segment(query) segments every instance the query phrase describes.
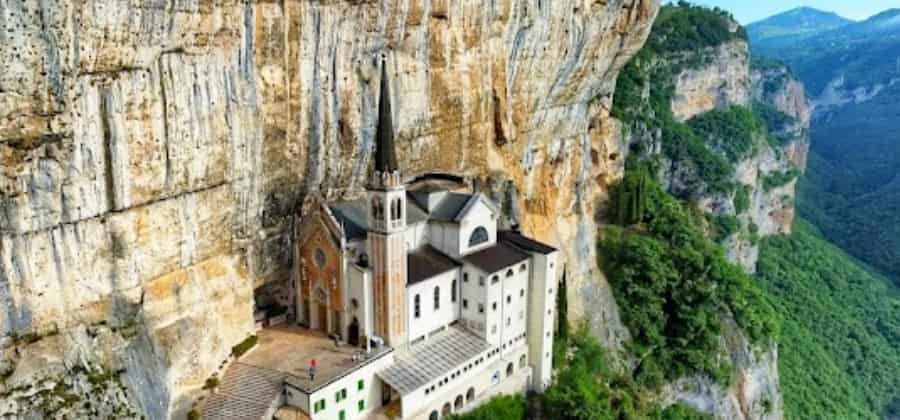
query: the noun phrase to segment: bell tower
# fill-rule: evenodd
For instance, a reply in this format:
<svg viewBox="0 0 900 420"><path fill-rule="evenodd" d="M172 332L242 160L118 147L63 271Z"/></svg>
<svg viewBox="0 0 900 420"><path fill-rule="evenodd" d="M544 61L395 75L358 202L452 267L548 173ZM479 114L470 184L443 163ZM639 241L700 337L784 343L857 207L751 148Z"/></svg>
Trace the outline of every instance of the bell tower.
<svg viewBox="0 0 900 420"><path fill-rule="evenodd" d="M388 345L396 347L406 343L406 302L407 252L405 239L406 223L406 192L396 159L388 79L384 62L382 62L377 127L375 135L375 152L373 168L367 186L369 231L367 235L370 259L373 269L374 334L385 340Z"/></svg>

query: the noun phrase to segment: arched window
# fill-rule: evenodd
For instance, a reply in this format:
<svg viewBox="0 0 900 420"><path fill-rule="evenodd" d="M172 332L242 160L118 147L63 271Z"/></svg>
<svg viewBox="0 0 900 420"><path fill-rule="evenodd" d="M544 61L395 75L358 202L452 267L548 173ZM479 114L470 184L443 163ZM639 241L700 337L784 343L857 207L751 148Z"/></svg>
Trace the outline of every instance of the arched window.
<svg viewBox="0 0 900 420"><path fill-rule="evenodd" d="M459 410L463 408L464 401L462 395L458 395L455 400L454 405L454 410Z"/></svg>
<svg viewBox="0 0 900 420"><path fill-rule="evenodd" d="M384 205L380 197L377 196L372 199L372 218L375 220L379 220L383 218L384 210Z"/></svg>
<svg viewBox="0 0 900 420"><path fill-rule="evenodd" d="M513 270L511 269L509 269L506 273L506 277L508 278L513 276L514 274Z"/></svg>
<svg viewBox="0 0 900 420"><path fill-rule="evenodd" d="M473 387L471 388L469 388L466 394L466 402L470 402L474 400L475 396L475 391Z"/></svg>
<svg viewBox="0 0 900 420"><path fill-rule="evenodd" d="M524 354L520 357L519 362L519 366L520 368L524 368L526 365L526 357Z"/></svg>
<svg viewBox="0 0 900 420"><path fill-rule="evenodd" d="M418 319L420 316L420 296L421 295L417 294L414 297L414 318Z"/></svg>
<svg viewBox="0 0 900 420"><path fill-rule="evenodd" d="M489 239L488 231L484 227L480 226L474 230L470 236L469 241L469 247L471 247L487 242Z"/></svg>
<svg viewBox="0 0 900 420"><path fill-rule="evenodd" d="M434 289L434 309L437 310L440 308L440 290L438 286L437 285Z"/></svg>
<svg viewBox="0 0 900 420"><path fill-rule="evenodd" d="M455 278L452 282L451 287L451 302L455 303L457 300L457 281Z"/></svg>
<svg viewBox="0 0 900 420"><path fill-rule="evenodd" d="M514 372L514 366L512 362L510 362L507 367L506 371L506 375L507 377L511 376Z"/></svg>
<svg viewBox="0 0 900 420"><path fill-rule="evenodd" d="M391 208L391 212L392 220L400 220L402 217L402 209L401 198L395 198L392 202Z"/></svg>
<svg viewBox="0 0 900 420"><path fill-rule="evenodd" d="M429 420L437 420L439 419L439 415L437 411L435 410L430 413Z"/></svg>

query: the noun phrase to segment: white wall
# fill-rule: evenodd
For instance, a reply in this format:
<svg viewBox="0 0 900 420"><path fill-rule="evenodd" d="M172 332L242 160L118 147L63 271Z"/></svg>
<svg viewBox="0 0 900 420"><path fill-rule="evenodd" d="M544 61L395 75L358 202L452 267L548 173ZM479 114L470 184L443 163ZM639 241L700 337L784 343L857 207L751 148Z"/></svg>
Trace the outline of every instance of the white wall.
<svg viewBox="0 0 900 420"><path fill-rule="evenodd" d="M488 279L484 273L470 264L464 264L461 271L468 274L468 282L461 281L461 296L469 303L467 309L460 303L460 312L461 324L468 330L478 337L485 338L486 331L487 299L487 287ZM485 313L479 313L478 309L479 304L485 305ZM485 277L485 286L479 286L479 277ZM461 274L461 280L465 277Z"/></svg>
<svg viewBox="0 0 900 420"><path fill-rule="evenodd" d="M459 375L453 378L452 374L458 371L447 372L448 382L442 386L436 387L434 392L425 393L425 389L429 388L444 377L438 378L418 389L402 397L401 402L403 419L427 419L432 410L436 410L440 414L445 403L449 403L455 413L454 404L456 397L462 395L464 402L467 392L471 387L475 392L475 401L468 403L464 403L464 408L458 412L468 411L476 405L487 401L488 397L500 391L509 389L510 382L522 383L522 376L531 377L531 367L519 368L519 358L526 353L525 347L519 347L519 351L507 357L501 357L499 353L491 350L474 358L459 366ZM507 378L506 369L509 363L513 363L514 369L513 376ZM499 373L500 383L494 383L492 379L495 373ZM516 386L511 389L516 392L525 391L524 386ZM473 363L473 368L468 370L462 368ZM478 365L474 365L473 360L482 360Z"/></svg>
<svg viewBox="0 0 900 420"><path fill-rule="evenodd" d="M496 214L484 203L483 198L475 203L468 211L460 222L458 246L456 250L457 255L466 255L487 248L496 244L497 232L496 234L497 227ZM489 240L470 248L468 245L471 234L479 226L483 227L488 231Z"/></svg>
<svg viewBox="0 0 900 420"><path fill-rule="evenodd" d="M374 410L381 407L382 387L382 382L375 374L391 365L395 359L392 353L378 359L316 391L309 396L306 408L311 420L338 420L340 410L345 410L346 420L351 420L365 417ZM343 388L347 390L347 398L339 402L335 402L335 393ZM313 413L314 404L322 399L326 400L325 409L317 413ZM287 404L292 405L303 402L297 396L293 402L289 397ZM364 382L364 388L360 391L357 387L357 383L361 378ZM360 400L364 400L364 410L360 412L357 405Z"/></svg>
<svg viewBox="0 0 900 420"><path fill-rule="evenodd" d="M530 284L531 260L517 264L506 271L500 273L502 288L501 334L500 341L501 347L506 346L505 351L511 351L515 348L526 344L523 335L527 332L528 318L528 301ZM512 270L512 277L507 277L508 270Z"/></svg>
<svg viewBox="0 0 900 420"><path fill-rule="evenodd" d="M348 267L346 271L348 285L347 292L347 318L344 324L345 330L344 338L348 337L349 325L355 315L360 323L360 336L371 337L373 329L374 307L372 292L372 279L371 270L358 267L354 264L348 262ZM351 303L354 298L358 301L360 307L354 309Z"/></svg>
<svg viewBox="0 0 900 420"><path fill-rule="evenodd" d="M428 225L425 221L407 226L406 234L405 234L408 250L413 250L427 243L428 243Z"/></svg>
<svg viewBox="0 0 900 420"><path fill-rule="evenodd" d="M428 223L428 240L431 245L442 252L454 258L459 258L459 226L451 223L435 222Z"/></svg>
<svg viewBox="0 0 900 420"><path fill-rule="evenodd" d="M556 293L558 293L557 274L559 269L557 265L558 251L547 255L533 253L534 268L532 272L531 285L531 296L529 300L528 331L529 359L534 371L532 388L538 391L543 391L550 384L552 371L552 354L555 317L555 307Z"/></svg>
<svg viewBox="0 0 900 420"><path fill-rule="evenodd" d="M459 284L461 280L459 269L456 269L407 287L408 333L408 338L411 342L416 340L420 337L428 334L436 329L449 324L457 320L461 303L461 296L459 292ZM417 293L420 297L420 318L414 318L414 300ZM434 287L440 287L440 302L439 309L434 309ZM456 302L451 302L451 286L454 279L457 279L457 297Z"/></svg>

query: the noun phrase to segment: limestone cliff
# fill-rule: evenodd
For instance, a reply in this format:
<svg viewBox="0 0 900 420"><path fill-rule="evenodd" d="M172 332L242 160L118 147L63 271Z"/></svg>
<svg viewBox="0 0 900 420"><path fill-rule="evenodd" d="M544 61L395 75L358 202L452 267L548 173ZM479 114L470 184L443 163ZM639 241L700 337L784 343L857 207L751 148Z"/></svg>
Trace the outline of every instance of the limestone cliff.
<svg viewBox="0 0 900 420"><path fill-rule="evenodd" d="M808 148L810 109L803 87L783 66L753 67L745 36L734 20L710 11L708 19L725 19L730 32L713 39L700 37L679 39L685 32L655 27L647 46L625 70L616 93L615 113L622 121L625 137L632 155L647 161L657 170L657 177L669 192L703 211L709 220L710 236L720 240L730 258L749 272L755 271L759 239L764 236L790 231L794 216L794 194L796 175L805 168ZM775 344L755 349L730 317L723 316L722 350L730 357L735 379L726 387L705 376L686 377L664 387L663 400L671 403L680 401L720 419L779 419L783 417L777 364L778 354Z"/></svg>
<svg viewBox="0 0 900 420"><path fill-rule="evenodd" d="M659 6L658 0L558 1L391 0L373 1L247 1L191 0L172 2L109 0L51 0L0 3L0 61L0 305L0 415L36 418L48 415L182 417L194 393L228 356L230 348L252 332L253 288L287 278L291 217L306 193L316 189L332 197L357 195L368 165L374 126L379 61L387 59L402 166L409 172L442 171L500 178L512 189L523 230L564 249L571 287L584 299L572 309L592 316L596 330L613 348L624 334L608 287L595 278L595 217L609 182L622 174L624 150L617 123L607 116L618 71L643 44Z"/></svg>

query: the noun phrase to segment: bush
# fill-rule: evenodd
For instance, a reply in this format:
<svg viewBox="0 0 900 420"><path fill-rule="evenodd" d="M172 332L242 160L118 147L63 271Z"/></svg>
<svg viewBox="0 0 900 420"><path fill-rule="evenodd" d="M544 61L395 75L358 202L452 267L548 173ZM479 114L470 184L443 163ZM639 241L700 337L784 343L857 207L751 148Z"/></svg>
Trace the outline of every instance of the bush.
<svg viewBox="0 0 900 420"><path fill-rule="evenodd" d="M786 185L797 178L800 174L799 170L794 168L787 170L774 172L763 176L762 183L765 191L769 191Z"/></svg>
<svg viewBox="0 0 900 420"><path fill-rule="evenodd" d="M736 214L741 214L748 210L749 210L751 204L750 195L750 186L742 186L744 187L738 188L733 199L733 202L735 209Z"/></svg>
<svg viewBox="0 0 900 420"><path fill-rule="evenodd" d="M244 340L240 343L234 346L231 353L235 358L239 358L257 344L259 338L255 335L251 335Z"/></svg>
<svg viewBox="0 0 900 420"><path fill-rule="evenodd" d="M486 403L463 415L452 415L448 419L463 420L484 420L507 419L515 420L525 418L526 404L525 398L520 394L514 395L502 395L493 398Z"/></svg>

